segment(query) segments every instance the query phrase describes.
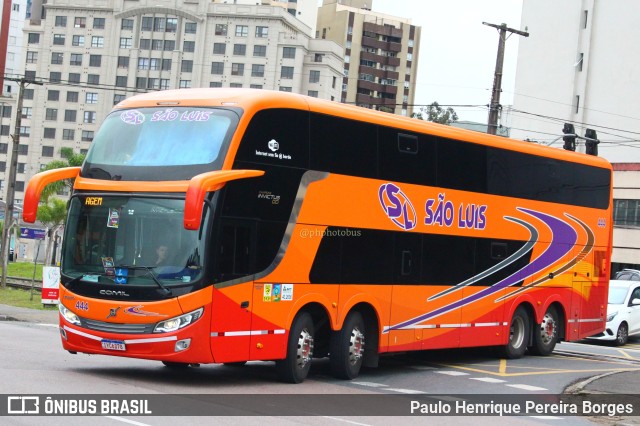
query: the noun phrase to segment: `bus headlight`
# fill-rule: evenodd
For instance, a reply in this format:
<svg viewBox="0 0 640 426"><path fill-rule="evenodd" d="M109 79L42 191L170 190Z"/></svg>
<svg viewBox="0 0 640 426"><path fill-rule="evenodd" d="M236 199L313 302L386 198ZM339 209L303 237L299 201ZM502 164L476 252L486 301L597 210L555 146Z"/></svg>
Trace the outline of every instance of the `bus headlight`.
<svg viewBox="0 0 640 426"><path fill-rule="evenodd" d="M75 325L81 325L81 323L79 317L74 313L70 310L65 307L61 302L57 305L59 306L59 310L62 316L69 322Z"/></svg>
<svg viewBox="0 0 640 426"><path fill-rule="evenodd" d="M607 322L610 322L617 316L618 312L614 312L614 313L609 314L606 319Z"/></svg>
<svg viewBox="0 0 640 426"><path fill-rule="evenodd" d="M157 323L154 329L154 333L158 333L171 332L175 331L188 325L193 323L202 316L203 312L203 308L199 309L186 314L163 321Z"/></svg>

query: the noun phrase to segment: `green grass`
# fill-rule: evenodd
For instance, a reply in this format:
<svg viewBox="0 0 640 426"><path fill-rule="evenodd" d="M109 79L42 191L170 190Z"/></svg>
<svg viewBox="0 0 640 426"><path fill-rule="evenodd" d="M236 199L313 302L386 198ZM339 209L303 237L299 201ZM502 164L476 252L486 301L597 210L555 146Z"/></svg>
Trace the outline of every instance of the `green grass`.
<svg viewBox="0 0 640 426"><path fill-rule="evenodd" d="M30 290L26 290L9 287L4 288L0 287L0 304L43 310L49 309L55 309L55 305L44 307L41 302L41 292L39 288L34 289L32 299ZM9 262L7 266L7 276L28 279L32 279L34 270L34 264L25 262ZM42 264L36 264L35 286L40 287L42 284ZM0 271L3 269L0 266Z"/></svg>
<svg viewBox="0 0 640 426"><path fill-rule="evenodd" d="M31 300L30 290L26 290L9 287L4 288L0 287L0 304L42 310L53 310L57 309L57 305L45 306L41 303L41 293L38 288L33 291L33 300Z"/></svg>
<svg viewBox="0 0 640 426"><path fill-rule="evenodd" d="M26 262L9 262L7 268L7 276L29 279L33 277L34 268L34 264ZM43 264L35 264L36 272L35 279L37 283L42 283L42 274ZM2 269L0 266L0 271Z"/></svg>

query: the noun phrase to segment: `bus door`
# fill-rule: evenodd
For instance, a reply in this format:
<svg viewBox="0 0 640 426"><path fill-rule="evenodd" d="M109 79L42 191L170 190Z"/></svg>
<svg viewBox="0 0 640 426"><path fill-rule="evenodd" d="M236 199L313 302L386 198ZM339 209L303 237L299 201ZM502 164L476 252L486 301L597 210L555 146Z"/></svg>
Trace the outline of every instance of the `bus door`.
<svg viewBox="0 0 640 426"><path fill-rule="evenodd" d="M243 361L249 359L249 348L251 336L251 305L253 289L253 277L255 257L256 220L222 218L216 245L212 248L215 258L215 285L212 309L212 324L211 343L213 356L216 362L224 362Z"/></svg>
<svg viewBox="0 0 640 426"><path fill-rule="evenodd" d="M389 346L398 350L409 349L433 349L459 346L460 307L454 305L461 299L461 291L442 292L452 289L451 285L456 284L457 274L451 272L464 270L459 263L466 261L459 257L457 240L450 237L426 234L400 234L396 240L395 251L397 282L393 290L393 299L391 315L391 327ZM403 325L393 330L399 324Z"/></svg>

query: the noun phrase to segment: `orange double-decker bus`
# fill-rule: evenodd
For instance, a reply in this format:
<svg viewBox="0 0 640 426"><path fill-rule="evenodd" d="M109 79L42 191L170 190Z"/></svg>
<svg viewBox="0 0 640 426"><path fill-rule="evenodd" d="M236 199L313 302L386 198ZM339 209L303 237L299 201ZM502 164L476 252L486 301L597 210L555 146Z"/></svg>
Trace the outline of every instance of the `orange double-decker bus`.
<svg viewBox="0 0 640 426"><path fill-rule="evenodd" d="M346 379L357 377L362 366L376 366L381 354L429 349L498 346L508 358L551 353L557 342L581 339L604 330L612 233L611 166L604 159L292 94L258 90L190 89L158 92L131 97L116 106L100 127L82 166L39 173L29 182L24 203L24 221L34 221L40 192L51 181L75 178L65 229L61 267L60 329L64 350L157 360L172 368L204 363L236 364L254 360L274 360L280 380L299 383L307 376L312 358L329 357L333 375Z"/></svg>

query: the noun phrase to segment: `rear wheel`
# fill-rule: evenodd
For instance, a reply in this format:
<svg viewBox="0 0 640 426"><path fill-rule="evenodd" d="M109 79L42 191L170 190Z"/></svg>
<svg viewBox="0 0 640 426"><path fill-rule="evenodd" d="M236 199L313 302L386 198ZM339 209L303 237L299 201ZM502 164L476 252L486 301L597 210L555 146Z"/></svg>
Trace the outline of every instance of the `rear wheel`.
<svg viewBox="0 0 640 426"><path fill-rule="evenodd" d="M357 377L362 366L365 347L365 327L362 315L358 312L352 312L347 317L341 330L333 333L331 337L330 348L330 362L332 373L336 378L350 380Z"/></svg>
<svg viewBox="0 0 640 426"><path fill-rule="evenodd" d="M310 314L306 312L301 312L295 318L290 330L287 346L287 353L285 359L276 361L276 369L279 379L284 382L291 383L301 383L307 376L310 368L313 355L314 341L314 326L312 318Z"/></svg>
<svg viewBox="0 0 640 426"><path fill-rule="evenodd" d="M503 348L503 353L506 358L511 359L521 358L525 353L529 339L530 328L529 323L529 317L525 309L521 306L515 311L510 324L509 339L508 343Z"/></svg>
<svg viewBox="0 0 640 426"><path fill-rule="evenodd" d="M542 322L534 327L533 344L531 350L533 354L545 356L550 355L553 351L558 340L559 334L559 326L560 326L557 312L554 307L549 307L543 318Z"/></svg>
<svg viewBox="0 0 640 426"><path fill-rule="evenodd" d="M626 344L628 340L628 327L627 323L624 322L619 325L616 335L616 338L614 342L615 346L622 346Z"/></svg>

